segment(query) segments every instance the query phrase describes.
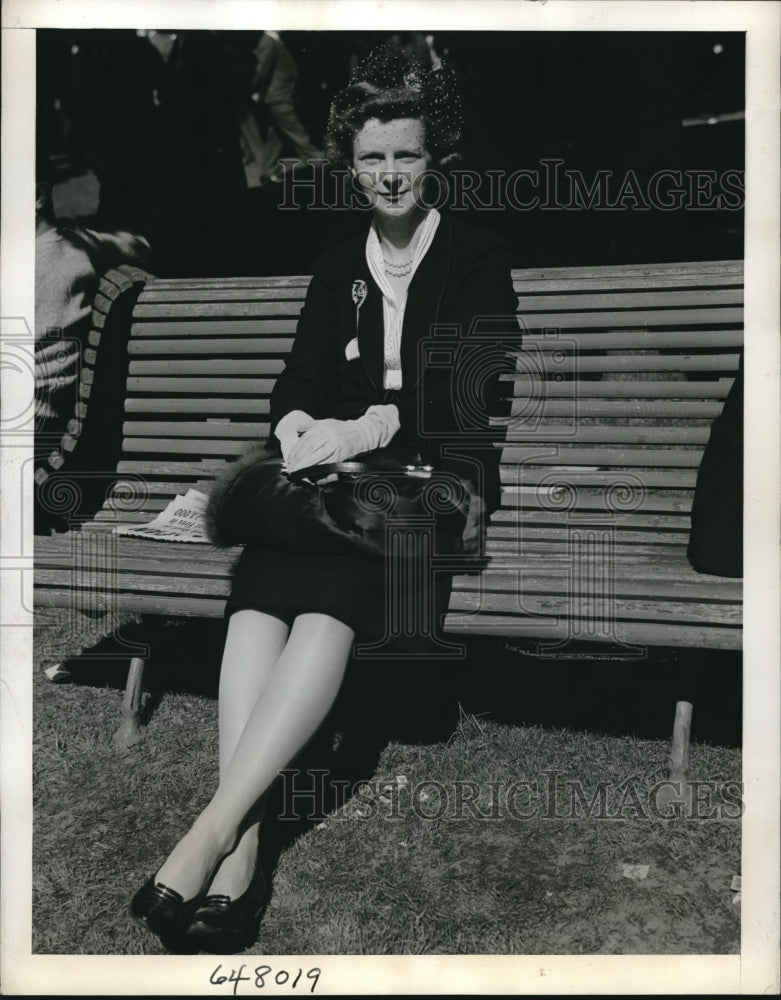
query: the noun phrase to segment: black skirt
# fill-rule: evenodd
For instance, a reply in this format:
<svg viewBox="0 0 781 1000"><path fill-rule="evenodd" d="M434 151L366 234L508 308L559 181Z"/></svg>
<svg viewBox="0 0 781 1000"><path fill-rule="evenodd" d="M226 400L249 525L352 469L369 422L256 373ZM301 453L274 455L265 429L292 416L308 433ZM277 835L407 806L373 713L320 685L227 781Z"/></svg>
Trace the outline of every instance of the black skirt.
<svg viewBox="0 0 781 1000"><path fill-rule="evenodd" d="M391 565L385 560L350 556L318 555L298 555L247 544L235 565L231 595L226 607L226 617L240 610L278 611L287 621L295 614L317 612L329 615L348 625L356 634L356 645L374 644L390 653L401 651L425 654L442 648L442 622L448 606L452 585L452 573L434 572L408 560Z"/></svg>

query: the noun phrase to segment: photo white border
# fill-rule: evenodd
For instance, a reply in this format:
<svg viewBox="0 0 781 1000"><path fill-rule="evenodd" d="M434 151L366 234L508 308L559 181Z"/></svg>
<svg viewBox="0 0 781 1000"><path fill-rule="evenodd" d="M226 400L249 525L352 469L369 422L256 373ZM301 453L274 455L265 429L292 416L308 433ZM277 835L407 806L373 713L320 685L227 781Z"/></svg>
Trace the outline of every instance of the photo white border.
<svg viewBox="0 0 781 1000"><path fill-rule="evenodd" d="M715 956L324 956L316 963L324 970L317 994L568 993L774 993L779 991L779 661L779 578L780 416L779 225L779 82L781 6L773 2L649 2L645 0L549 0L545 3L395 0L375 3L344 0L6 0L2 10L2 211L0 336L16 339L26 319L32 344L34 231L35 37L36 27L277 28L291 30L592 30L741 31L747 32L745 358L746 398L743 754L746 812L743 822L741 955ZM213 956L55 956L31 954L32 696L31 692L32 484L21 479L21 467L32 455L32 421L27 438L0 441L2 508L0 512L0 613L1 725L2 879L0 910L2 992L57 995L133 994L230 995L226 987L209 987L208 978L220 959ZM4 428L32 399L32 372L4 369L0 413ZM245 982L238 995L262 995ZM286 955L277 965L291 967L296 958ZM251 970L255 957L241 958ZM289 994L284 987L263 992Z"/></svg>

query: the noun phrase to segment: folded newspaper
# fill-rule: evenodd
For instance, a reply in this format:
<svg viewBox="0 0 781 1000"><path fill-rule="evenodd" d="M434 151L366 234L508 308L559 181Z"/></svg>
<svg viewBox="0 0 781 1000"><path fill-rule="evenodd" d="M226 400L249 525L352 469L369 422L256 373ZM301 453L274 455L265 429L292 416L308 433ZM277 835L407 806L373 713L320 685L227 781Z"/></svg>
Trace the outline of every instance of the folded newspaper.
<svg viewBox="0 0 781 1000"><path fill-rule="evenodd" d="M140 525L120 525L114 529L114 533L164 541L203 543L210 544L205 532L204 517L205 507L208 499L207 495L190 488L185 495L177 495L157 517L149 523Z"/></svg>

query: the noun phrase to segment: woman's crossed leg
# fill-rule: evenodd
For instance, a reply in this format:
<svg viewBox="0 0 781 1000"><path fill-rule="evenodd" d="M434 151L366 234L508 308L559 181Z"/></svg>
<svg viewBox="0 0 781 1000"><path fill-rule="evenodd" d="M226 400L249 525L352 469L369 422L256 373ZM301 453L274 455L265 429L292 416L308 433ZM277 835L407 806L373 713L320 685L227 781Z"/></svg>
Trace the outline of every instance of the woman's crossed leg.
<svg viewBox="0 0 781 1000"><path fill-rule="evenodd" d="M339 693L355 632L339 620L321 613L298 614L290 631L283 621L258 611L248 610L235 612L230 618L220 677L220 781L215 794L159 870L155 880L177 891L187 901L209 885L209 891L236 897L245 891L254 870L265 795L282 769L287 767L318 729Z"/></svg>

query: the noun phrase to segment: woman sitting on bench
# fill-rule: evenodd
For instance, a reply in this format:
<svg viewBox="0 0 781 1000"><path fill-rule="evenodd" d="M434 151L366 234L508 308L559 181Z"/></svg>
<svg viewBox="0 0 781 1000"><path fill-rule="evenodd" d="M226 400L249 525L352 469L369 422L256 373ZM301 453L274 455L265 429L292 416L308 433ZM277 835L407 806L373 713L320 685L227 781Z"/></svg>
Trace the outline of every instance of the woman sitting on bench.
<svg viewBox="0 0 781 1000"><path fill-rule="evenodd" d="M510 317L514 330L516 301L505 246L496 236L447 218L425 203L426 173L457 161L461 127L453 78L447 71L417 67L398 51L383 46L358 67L350 85L333 99L327 139L331 161L347 165L372 213L371 228L364 234L317 259L291 353L271 398L271 435L289 472L344 461L388 444L415 441L424 461L468 477L489 512L499 504L498 449L475 447L475 460L440 457L443 440L461 439L453 366L431 367L419 374L419 345L438 323L470 333L475 318ZM385 561L351 555L293 554L250 543L239 560L227 609L228 623L219 690L220 781L212 799L158 870L133 897L130 913L174 950L183 940L191 950L239 949L253 944L266 888L258 863L260 825L269 788L317 730L337 696L354 641L380 641L386 634ZM435 621L446 610L453 576L438 574L434 585ZM498 370L480 382L488 411L498 402ZM406 639L406 649L425 653L431 635L423 629Z"/></svg>

